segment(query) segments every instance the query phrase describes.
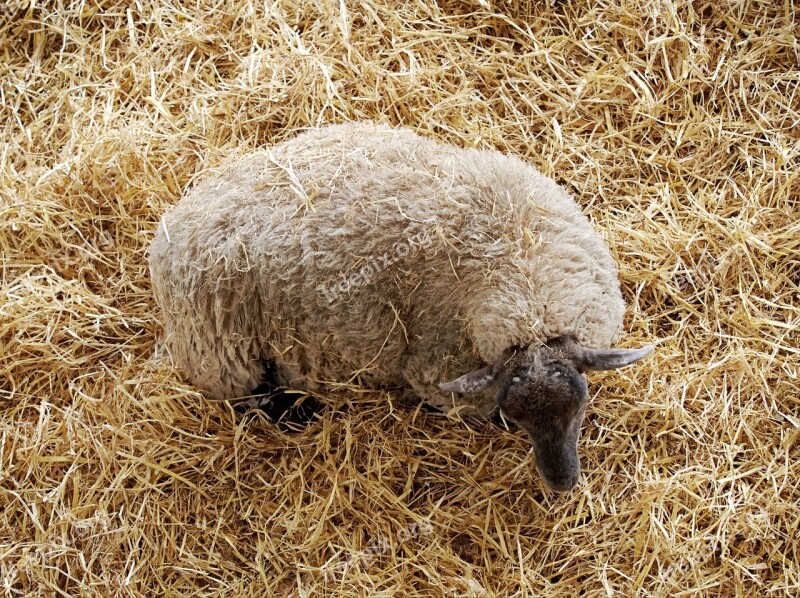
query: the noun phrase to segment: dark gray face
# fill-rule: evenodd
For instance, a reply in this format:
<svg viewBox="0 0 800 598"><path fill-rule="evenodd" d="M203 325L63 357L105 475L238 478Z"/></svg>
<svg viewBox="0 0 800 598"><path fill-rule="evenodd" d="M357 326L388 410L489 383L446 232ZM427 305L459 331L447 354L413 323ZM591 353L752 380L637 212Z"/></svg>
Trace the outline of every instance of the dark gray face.
<svg viewBox="0 0 800 598"><path fill-rule="evenodd" d="M445 391L465 394L481 391L494 386L498 388L497 402L504 416L526 431L532 442L538 470L551 489L561 492L573 489L581 475L577 446L589 396L583 372L590 370L614 369L634 362L650 353L652 346L637 350L583 348L572 336L563 336L549 340L543 345L511 348L494 364L439 385Z"/></svg>
<svg viewBox="0 0 800 598"><path fill-rule="evenodd" d="M580 465L577 447L581 428L589 398L587 384L583 376L576 368L571 354L563 350L559 344L552 341L538 349L529 362L511 372L498 396L498 403L503 415L524 429L532 441L537 469L550 488L556 491L568 491L576 485L580 475Z"/></svg>

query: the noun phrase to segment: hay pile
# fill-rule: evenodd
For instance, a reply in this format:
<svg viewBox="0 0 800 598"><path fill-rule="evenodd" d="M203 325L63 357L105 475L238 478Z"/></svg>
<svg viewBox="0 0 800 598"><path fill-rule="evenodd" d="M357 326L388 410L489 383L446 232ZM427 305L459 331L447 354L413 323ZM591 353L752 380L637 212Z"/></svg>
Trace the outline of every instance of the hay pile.
<svg viewBox="0 0 800 598"><path fill-rule="evenodd" d="M0 244L2 275L0 307L0 587L5 595L57 596L250 595L304 596L795 595L800 591L800 481L799 284L800 274L800 8L788 1L566 0L562 2L331 0L201 0L162 2L12 0L0 7ZM577 490L563 497L544 491L523 436L481 421L465 425L364 392L332 394L322 418L297 432L283 431L256 414L240 417L227 404L206 401L170 371L147 364L159 329L144 256L158 218L198 173L229 155L285 139L308 125L357 119L386 120L462 146L492 147L520 155L572 190L606 238L618 260L629 310L629 347L659 339L658 352L640 366L590 377L595 397L581 443L584 478Z"/></svg>

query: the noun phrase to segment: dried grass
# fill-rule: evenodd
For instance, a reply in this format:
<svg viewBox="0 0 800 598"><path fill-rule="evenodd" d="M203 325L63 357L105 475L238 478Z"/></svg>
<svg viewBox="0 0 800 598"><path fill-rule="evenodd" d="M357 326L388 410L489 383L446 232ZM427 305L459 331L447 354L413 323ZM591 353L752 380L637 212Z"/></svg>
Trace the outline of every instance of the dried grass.
<svg viewBox="0 0 800 598"><path fill-rule="evenodd" d="M161 2L13 0L0 7L0 250L3 254L0 317L0 588L9 596L278 595L282 596L797 595L800 590L800 498L798 345L800 254L800 10L794 0L746 1L621 0L392 2L388 0L201 0ZM629 311L630 345L660 338L657 353L641 366L591 377L596 394L581 442L584 478L578 490L562 497L547 493L534 471L525 437L481 422L465 427L441 416L394 405L381 393L336 393L323 417L299 432L284 432L259 416L237 417L225 403L207 402L170 372L147 365L158 327L144 258L156 221L196 175L229 154L276 142L309 125L357 119L402 123L452 143L501 149L524 157L571 189L605 236L619 262Z"/></svg>

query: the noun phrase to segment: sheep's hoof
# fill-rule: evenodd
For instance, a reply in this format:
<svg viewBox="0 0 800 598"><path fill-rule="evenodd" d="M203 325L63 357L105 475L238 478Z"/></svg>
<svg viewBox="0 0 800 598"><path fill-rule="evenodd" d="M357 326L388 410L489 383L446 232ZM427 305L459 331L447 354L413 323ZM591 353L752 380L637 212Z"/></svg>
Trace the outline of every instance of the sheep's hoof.
<svg viewBox="0 0 800 598"><path fill-rule="evenodd" d="M325 405L311 395L295 391L277 388L267 384L261 384L253 391L251 397L244 401L237 403L233 408L242 414L252 409L260 409L284 431L297 430L311 422L317 413L321 411Z"/></svg>

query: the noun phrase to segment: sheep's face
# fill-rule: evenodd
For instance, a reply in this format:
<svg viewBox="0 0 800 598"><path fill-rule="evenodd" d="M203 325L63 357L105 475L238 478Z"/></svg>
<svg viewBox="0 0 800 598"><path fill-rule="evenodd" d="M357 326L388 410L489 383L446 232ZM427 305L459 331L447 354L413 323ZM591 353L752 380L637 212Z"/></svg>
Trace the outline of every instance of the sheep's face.
<svg viewBox="0 0 800 598"><path fill-rule="evenodd" d="M577 446L581 427L589 398L586 380L578 370L571 354L557 340L528 351L521 363L506 373L505 382L498 395L498 403L503 415L526 431L532 442L538 470L550 488L556 491L568 491L576 485L580 474L580 467Z"/></svg>
<svg viewBox="0 0 800 598"><path fill-rule="evenodd" d="M440 385L443 390L462 393L476 392L494 386L498 388L497 403L503 415L521 427L531 437L538 470L551 489L561 492L572 489L579 479L580 469L577 447L581 427L589 398L587 384L582 372L595 369L614 369L641 359L651 351L652 347L636 350L606 350L586 349L568 335L549 340L545 345L511 348L493 365Z"/></svg>

